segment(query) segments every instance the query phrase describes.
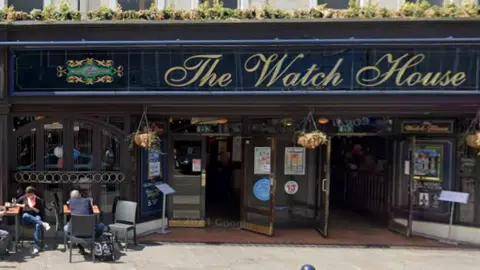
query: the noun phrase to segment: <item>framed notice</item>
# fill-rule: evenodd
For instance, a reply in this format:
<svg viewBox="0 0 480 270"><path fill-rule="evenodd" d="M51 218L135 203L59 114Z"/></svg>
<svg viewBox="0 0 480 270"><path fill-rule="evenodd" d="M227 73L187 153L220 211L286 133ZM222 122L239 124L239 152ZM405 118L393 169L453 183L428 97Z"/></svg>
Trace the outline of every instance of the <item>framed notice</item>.
<svg viewBox="0 0 480 270"><path fill-rule="evenodd" d="M162 151L158 150L149 149L148 152L148 179L152 179L156 177L161 176L162 172L161 167L161 152Z"/></svg>
<svg viewBox="0 0 480 270"><path fill-rule="evenodd" d="M414 179L422 181L436 181L440 182L442 179L442 167L444 155L444 145L424 145L419 148L415 149L414 154Z"/></svg>
<svg viewBox="0 0 480 270"><path fill-rule="evenodd" d="M201 159L192 159L192 172L200 172L201 170Z"/></svg>
<svg viewBox="0 0 480 270"><path fill-rule="evenodd" d="M148 150L142 149L141 153L140 172L140 183L139 187L140 191L140 214L142 217L154 215L161 213L162 209L162 196L160 191L154 186L160 183L163 183L165 179L168 179L168 170L164 170L167 162L166 155L162 154L166 147L164 139L162 139L161 149L157 150L150 149Z"/></svg>
<svg viewBox="0 0 480 270"><path fill-rule="evenodd" d="M271 172L271 148L269 147L255 147L254 150L254 174L257 175L263 175L270 174Z"/></svg>
<svg viewBox="0 0 480 270"><path fill-rule="evenodd" d="M285 175L305 175L305 148L303 147L286 147L285 149L284 172Z"/></svg>

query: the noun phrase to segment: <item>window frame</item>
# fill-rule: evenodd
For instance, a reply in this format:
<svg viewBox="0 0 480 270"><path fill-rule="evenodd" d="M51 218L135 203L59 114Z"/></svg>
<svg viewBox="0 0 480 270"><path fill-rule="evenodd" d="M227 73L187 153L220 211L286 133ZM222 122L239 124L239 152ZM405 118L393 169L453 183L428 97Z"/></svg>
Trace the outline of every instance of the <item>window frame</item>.
<svg viewBox="0 0 480 270"><path fill-rule="evenodd" d="M45 149L45 143L44 136L45 132L44 125L54 122L61 123L63 132L62 136L63 140L64 162L63 168L58 171L76 171L73 160L74 144L74 135L75 137L74 124L77 122L83 124L91 125L93 134L92 141L92 167L89 171L103 171L101 158L102 130L106 131L117 138L121 142L125 142L120 144L119 163L120 171L126 171L128 166L127 155L128 157L128 146L126 142L127 135L126 132L113 125L96 118L68 117L66 118L58 117L45 117L22 126L11 133L12 141L16 144L10 148L10 155L15 158L10 159L10 171L18 171L18 158L17 139L23 137L33 129L35 129L35 141L36 153L34 153L34 162L36 165L34 171L49 171L44 167Z"/></svg>

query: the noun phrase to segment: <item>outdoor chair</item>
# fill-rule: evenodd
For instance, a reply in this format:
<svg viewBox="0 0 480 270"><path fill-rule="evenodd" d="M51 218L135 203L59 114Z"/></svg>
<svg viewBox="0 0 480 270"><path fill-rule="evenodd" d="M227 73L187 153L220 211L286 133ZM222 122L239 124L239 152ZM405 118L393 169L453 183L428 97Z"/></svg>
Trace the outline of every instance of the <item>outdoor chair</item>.
<svg viewBox="0 0 480 270"><path fill-rule="evenodd" d="M136 219L137 203L130 201L118 200L116 205L115 212L114 224L109 225L110 230L115 234L115 239L118 239L118 232L124 232L125 247L125 251L127 251L128 241L128 232L133 229L134 237L134 245L138 244L137 243L136 232Z"/></svg>
<svg viewBox="0 0 480 270"><path fill-rule="evenodd" d="M72 263L72 251L73 245L78 245L78 244L91 247L92 261L95 262L95 233L96 215L71 215L70 224L70 233L66 235L70 242L69 245L69 262Z"/></svg>
<svg viewBox="0 0 480 270"><path fill-rule="evenodd" d="M35 225L29 224L23 224L23 221L21 227L20 225L21 233L20 240L20 245L23 249L24 245L24 243L26 232L27 230L32 231L36 230L35 229ZM42 227L41 232L40 248L44 246L44 230Z"/></svg>

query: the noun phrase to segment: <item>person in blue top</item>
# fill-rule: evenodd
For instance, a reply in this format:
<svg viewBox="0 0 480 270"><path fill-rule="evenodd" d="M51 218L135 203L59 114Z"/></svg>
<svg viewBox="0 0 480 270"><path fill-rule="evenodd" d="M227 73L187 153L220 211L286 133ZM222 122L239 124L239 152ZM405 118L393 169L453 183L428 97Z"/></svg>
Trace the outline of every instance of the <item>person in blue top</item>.
<svg viewBox="0 0 480 270"><path fill-rule="evenodd" d="M91 201L89 199L82 197L80 192L77 190L73 190L70 194L70 199L68 203L69 205L70 211L72 215L90 215L94 214ZM96 236L97 238L101 236L104 230L105 225L102 223L98 223L95 228ZM68 235L70 232L70 222L64 226L64 230ZM84 254L84 248L80 245L78 246L80 253Z"/></svg>

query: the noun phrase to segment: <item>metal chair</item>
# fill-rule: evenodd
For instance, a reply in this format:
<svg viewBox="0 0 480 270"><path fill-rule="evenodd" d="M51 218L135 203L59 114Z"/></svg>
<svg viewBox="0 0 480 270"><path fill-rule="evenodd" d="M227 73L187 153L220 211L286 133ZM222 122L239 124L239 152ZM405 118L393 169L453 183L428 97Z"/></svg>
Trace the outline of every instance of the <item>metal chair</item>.
<svg viewBox="0 0 480 270"><path fill-rule="evenodd" d="M66 234L68 239L70 240L69 249L69 262L72 263L72 249L74 244L78 244L87 246L91 246L92 261L95 262L95 233L96 215L71 215L70 226L70 233Z"/></svg>
<svg viewBox="0 0 480 270"><path fill-rule="evenodd" d="M20 228L22 232L20 237L21 237L20 245L23 249L24 246L25 234L25 232L27 229L35 231L35 225L27 224L23 224L23 222L21 227L20 225ZM44 230L42 227L41 232L41 237L40 244L42 248L44 245Z"/></svg>
<svg viewBox="0 0 480 270"><path fill-rule="evenodd" d="M137 243L136 234L136 219L137 203L130 201L118 200L116 205L115 212L115 219L114 224L110 224L109 227L112 232L115 233L115 239L118 239L118 232L123 232L125 240L125 251L127 251L128 241L128 232L133 229L134 237L134 245L138 244Z"/></svg>

